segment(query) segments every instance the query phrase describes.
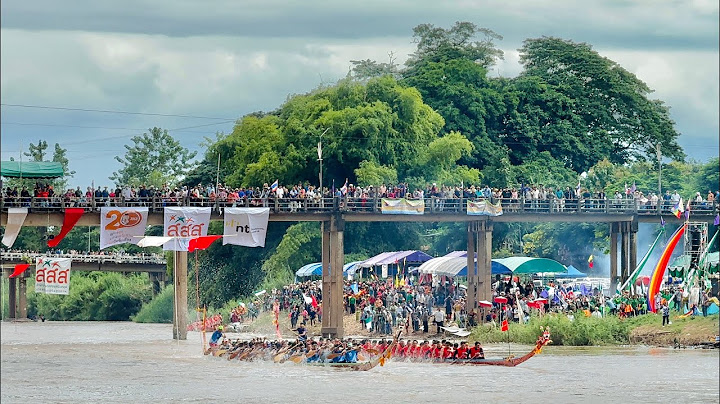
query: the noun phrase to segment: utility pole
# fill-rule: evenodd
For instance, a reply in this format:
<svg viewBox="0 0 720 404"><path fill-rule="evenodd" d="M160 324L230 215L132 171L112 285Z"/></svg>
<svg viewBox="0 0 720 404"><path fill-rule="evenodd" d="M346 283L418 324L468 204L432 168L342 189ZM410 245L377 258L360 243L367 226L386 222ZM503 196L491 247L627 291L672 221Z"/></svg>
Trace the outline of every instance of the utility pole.
<svg viewBox="0 0 720 404"><path fill-rule="evenodd" d="M660 201L662 198L662 188L661 184L662 174L661 157L662 159L660 144L659 142L656 146L656 150L658 165L659 174L658 175L658 197Z"/></svg>
<svg viewBox="0 0 720 404"><path fill-rule="evenodd" d="M323 162L322 155L322 136L331 128L326 128L320 136L317 148L318 157L319 165L319 191L321 195L321 207L325 206L324 205L324 201L322 192L323 192L323 183L322 160Z"/></svg>

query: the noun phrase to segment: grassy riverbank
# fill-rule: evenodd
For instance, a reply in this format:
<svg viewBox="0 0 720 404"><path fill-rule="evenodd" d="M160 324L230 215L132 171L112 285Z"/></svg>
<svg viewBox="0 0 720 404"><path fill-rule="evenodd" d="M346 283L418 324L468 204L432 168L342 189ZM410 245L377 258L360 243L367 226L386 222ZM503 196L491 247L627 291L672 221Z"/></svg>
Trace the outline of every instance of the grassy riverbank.
<svg viewBox="0 0 720 404"><path fill-rule="evenodd" d="M676 344L687 345L694 345L714 340L720 326L718 314L706 317L694 316L682 318L676 315L671 316L672 325L662 327L661 315L648 314L623 320L616 317L597 318L577 316L573 322L564 315L550 315L532 318L526 325L510 324L508 333L500 331L499 327L485 325L474 328L469 338L472 341L478 341L486 343L505 342L509 336L510 342L530 344L535 342L540 332L540 327L550 327L553 345L584 346L637 344L667 346Z"/></svg>
<svg viewBox="0 0 720 404"><path fill-rule="evenodd" d="M485 343L498 343L507 341L508 333L511 342L523 344L534 344L541 332L540 327L550 327L553 345L578 346L629 345L643 345L672 346L676 343L682 345L695 345L713 340L719 331L720 324L718 314L706 317L696 316L681 319L678 315L671 316L672 324L662 328L660 316L651 314L622 320L616 317L596 318L577 317L573 322L565 316L547 315L541 318L535 316L526 324L511 324L507 333L500 331L499 326L484 325L474 328L467 340ZM271 313L261 313L257 320L248 323L247 331L271 336L275 334ZM344 316L345 335L362 336L377 338L382 337L375 334L369 334L353 316ZM413 339L432 339L451 338L451 335L434 335L435 326L431 325L431 334L415 333L402 337ZM288 316L284 312L280 317L281 331L284 337L290 337ZM308 328L311 335L319 335L321 330L320 324Z"/></svg>

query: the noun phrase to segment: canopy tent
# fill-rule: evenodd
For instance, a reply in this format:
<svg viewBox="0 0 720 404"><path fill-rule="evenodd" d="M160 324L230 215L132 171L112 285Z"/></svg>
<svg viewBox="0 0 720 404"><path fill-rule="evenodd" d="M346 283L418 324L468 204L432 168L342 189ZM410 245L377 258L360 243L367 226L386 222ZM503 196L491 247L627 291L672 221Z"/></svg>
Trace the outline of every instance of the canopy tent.
<svg viewBox="0 0 720 404"><path fill-rule="evenodd" d="M446 257L467 257L467 251L453 251L443 256ZM477 253L475 253L475 257L477 257Z"/></svg>
<svg viewBox="0 0 720 404"><path fill-rule="evenodd" d="M566 272L566 267L557 261L545 258L519 257L510 257L499 259L497 261L511 270L513 274L529 274L549 272L552 273L557 273Z"/></svg>
<svg viewBox="0 0 720 404"><path fill-rule="evenodd" d="M358 264L359 268L369 268L375 266L394 264L399 262L414 263L423 263L433 258L429 255L421 251L415 250L406 250L408 251L388 252L382 253L368 259Z"/></svg>
<svg viewBox="0 0 720 404"><path fill-rule="evenodd" d="M570 264L567 268L567 272L565 273L558 273L554 276L557 278L583 278L587 277L587 274L585 273L580 272L578 269L571 265Z"/></svg>
<svg viewBox="0 0 720 404"><path fill-rule="evenodd" d="M457 276L467 276L467 257L444 257L434 258L422 264L418 269L420 273L454 277ZM507 267L503 265L495 260L491 260L491 274L510 274L511 270Z"/></svg>
<svg viewBox="0 0 720 404"><path fill-rule="evenodd" d="M322 276L322 263L318 262L319 263L314 263L308 264L302 267L296 271L296 276L299 277L318 276ZM349 272L354 274L357 269L357 265L361 262L357 261L343 265L343 275L347 275Z"/></svg>
<svg viewBox="0 0 720 404"><path fill-rule="evenodd" d="M0 164L0 176L11 178L59 178L65 176L61 162L40 162L32 161L28 162L10 161L2 161Z"/></svg>

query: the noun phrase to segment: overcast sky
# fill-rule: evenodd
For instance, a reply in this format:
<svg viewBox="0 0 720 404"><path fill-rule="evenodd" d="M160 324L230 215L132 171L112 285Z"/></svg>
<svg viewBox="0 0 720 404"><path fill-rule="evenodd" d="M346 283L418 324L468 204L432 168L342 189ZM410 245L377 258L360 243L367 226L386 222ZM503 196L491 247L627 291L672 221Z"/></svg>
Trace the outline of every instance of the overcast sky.
<svg viewBox="0 0 720 404"><path fill-rule="evenodd" d="M130 138L154 126L166 127L184 146L197 150L203 138L218 131L231 132L234 120L249 112L275 109L291 94L307 92L321 84L330 84L347 74L351 60L369 58L387 62L387 52L393 52L401 64L412 51L412 27L425 22L448 28L456 21L470 21L505 36L497 45L506 52L493 74L511 77L520 72L517 51L526 37L555 36L591 44L597 51L628 69L656 91L652 96L667 103L681 135L679 142L690 157L704 161L718 154L719 119L718 0L639 1L487 0L482 1L368 0L347 2L337 0L271 1L189 1L167 0L114 2L37 0L33 1L7 0L0 3L0 64L2 159L19 158L19 149L43 139L69 149L70 168L78 172L70 185L111 185L108 176L120 167L113 157L122 153ZM92 112L87 110L139 112L153 115Z"/></svg>

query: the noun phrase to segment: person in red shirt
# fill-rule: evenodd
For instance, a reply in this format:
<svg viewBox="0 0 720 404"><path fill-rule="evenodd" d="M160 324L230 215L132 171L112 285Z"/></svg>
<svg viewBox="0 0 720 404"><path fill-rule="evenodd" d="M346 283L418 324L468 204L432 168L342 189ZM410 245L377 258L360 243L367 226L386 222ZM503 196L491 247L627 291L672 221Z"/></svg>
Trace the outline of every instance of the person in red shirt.
<svg viewBox="0 0 720 404"><path fill-rule="evenodd" d="M466 341L462 341L459 347L457 348L456 353L457 353L456 358L459 359L466 359L468 356L468 346Z"/></svg>
<svg viewBox="0 0 720 404"><path fill-rule="evenodd" d="M474 346L470 349L469 354L470 358L473 359L484 359L484 351L479 342L476 342Z"/></svg>
<svg viewBox="0 0 720 404"><path fill-rule="evenodd" d="M428 341L424 341L421 350L420 349L421 358L428 359L431 357L432 349L433 348Z"/></svg>
<svg viewBox="0 0 720 404"><path fill-rule="evenodd" d="M432 352L432 358L436 360L441 359L443 356L443 351L444 347L443 346L439 341L435 341L435 343Z"/></svg>
<svg viewBox="0 0 720 404"><path fill-rule="evenodd" d="M443 359L446 360L451 359L453 358L455 354L455 350L453 346L450 342L446 342L444 347L443 350Z"/></svg>

